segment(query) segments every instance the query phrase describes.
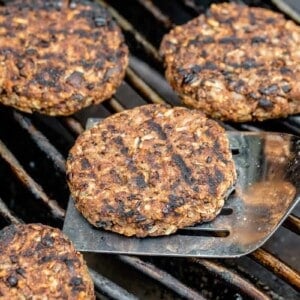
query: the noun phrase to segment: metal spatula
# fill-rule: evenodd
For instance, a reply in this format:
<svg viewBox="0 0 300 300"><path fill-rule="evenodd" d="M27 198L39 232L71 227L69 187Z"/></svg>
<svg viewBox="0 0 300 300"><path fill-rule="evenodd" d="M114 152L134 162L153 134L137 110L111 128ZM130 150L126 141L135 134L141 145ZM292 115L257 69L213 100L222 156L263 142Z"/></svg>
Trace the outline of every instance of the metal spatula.
<svg viewBox="0 0 300 300"><path fill-rule="evenodd" d="M216 257L237 257L248 254L262 245L275 231L288 215L298 202L300 195L300 139L292 135L277 133L270 133L228 132L231 147L238 175L238 180L235 188L229 196L220 214L214 221L182 229L170 236L150 238L130 238L93 228L77 211L71 199L69 203L63 230L71 239L79 251L106 253L171 256ZM93 119L88 121L90 125L100 120Z"/></svg>

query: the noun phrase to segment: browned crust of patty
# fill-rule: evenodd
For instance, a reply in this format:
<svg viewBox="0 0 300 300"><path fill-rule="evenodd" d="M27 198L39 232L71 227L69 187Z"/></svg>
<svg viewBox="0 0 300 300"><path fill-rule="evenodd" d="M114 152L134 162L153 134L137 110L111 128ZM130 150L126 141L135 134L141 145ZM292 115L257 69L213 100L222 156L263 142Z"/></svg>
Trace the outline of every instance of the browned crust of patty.
<svg viewBox="0 0 300 300"><path fill-rule="evenodd" d="M189 106L200 109L208 115L218 119L235 121L239 122L255 120L260 121L271 118L283 117L300 112L300 27L293 22L287 20L280 14L261 8L244 6L231 3L213 4L205 15L201 15L184 25L175 27L162 41L160 51L164 58L166 69L166 76L171 85L180 95L183 102Z"/></svg>
<svg viewBox="0 0 300 300"><path fill-rule="evenodd" d="M208 119L201 112L181 107L172 108L162 105L145 105L113 115L81 134L70 151L67 163L67 173L69 186L77 208L90 223L97 227L113 231L128 236L135 235L139 237L165 235L173 233L178 229L204 221L209 221L216 217L223 205L226 194L233 185L236 178L235 169L231 154L227 137L224 131L215 121Z"/></svg>
<svg viewBox="0 0 300 300"><path fill-rule="evenodd" d="M11 2L6 6L0 6L0 102L26 112L31 113L35 111L50 115L69 115L89 105L99 103L112 96L123 79L128 61L128 50L120 30L106 10L98 5L82 1L71 1L69 7L65 7L61 4L68 1L16 0Z"/></svg>
<svg viewBox="0 0 300 300"><path fill-rule="evenodd" d="M63 235L61 231L41 224L10 225L0 231L0 298L5 300L18 299L74 299L78 300L95 299L93 283L91 279L86 265L81 254L75 250L70 241Z"/></svg>

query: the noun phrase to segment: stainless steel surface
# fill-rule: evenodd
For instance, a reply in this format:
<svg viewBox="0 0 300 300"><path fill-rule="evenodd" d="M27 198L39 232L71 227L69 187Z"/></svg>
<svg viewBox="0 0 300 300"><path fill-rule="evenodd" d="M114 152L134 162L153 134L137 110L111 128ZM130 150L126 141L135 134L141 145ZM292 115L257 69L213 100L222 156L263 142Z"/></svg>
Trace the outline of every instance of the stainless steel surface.
<svg viewBox="0 0 300 300"><path fill-rule="evenodd" d="M284 220L298 202L300 194L300 169L298 161L299 157L299 140L293 135L277 133L255 132L234 132L228 134L238 176L235 191L230 194L220 214L214 221L178 230L176 234L164 237L148 238L130 238L93 228L77 211L71 199L69 203L64 226L64 231L74 243L76 248L81 251L104 253L113 253L168 256L219 257L237 257L248 254L262 245L272 234ZM88 127L100 120L90 119L87 125Z"/></svg>
<svg viewBox="0 0 300 300"><path fill-rule="evenodd" d="M298 0L272 0L273 3L282 11L294 20L300 23L300 1Z"/></svg>

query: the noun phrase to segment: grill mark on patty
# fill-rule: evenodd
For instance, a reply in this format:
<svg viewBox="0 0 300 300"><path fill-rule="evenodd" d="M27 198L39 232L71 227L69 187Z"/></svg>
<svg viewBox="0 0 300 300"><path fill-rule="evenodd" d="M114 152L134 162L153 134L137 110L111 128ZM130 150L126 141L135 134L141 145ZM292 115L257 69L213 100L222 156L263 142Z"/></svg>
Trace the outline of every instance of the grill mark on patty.
<svg viewBox="0 0 300 300"><path fill-rule="evenodd" d="M228 163L227 159L224 156L221 150L220 144L217 139L214 143L213 147L213 151L219 160L226 164Z"/></svg>
<svg viewBox="0 0 300 300"><path fill-rule="evenodd" d="M135 176L135 182L137 186L141 189L143 189L147 187L148 186L146 182L143 174L139 174L136 178Z"/></svg>
<svg viewBox="0 0 300 300"><path fill-rule="evenodd" d="M245 41L242 40L244 39L238 38L235 36L229 36L227 37L220 38L218 42L221 44L230 44L237 45Z"/></svg>
<svg viewBox="0 0 300 300"><path fill-rule="evenodd" d="M152 120L148 120L147 123L150 129L156 132L162 140L167 140L167 134L166 134L161 126L161 125L156 122Z"/></svg>
<svg viewBox="0 0 300 300"><path fill-rule="evenodd" d="M157 133L159 137L163 140L166 140L166 148L170 150L171 152L172 160L178 168L184 181L191 187L194 183L194 178L192 177L192 173L191 169L187 166L184 160L181 155L175 153L173 146L169 140L167 135L161 126L161 125L156 122L152 120L148 120L147 123L150 128L151 129ZM193 190L197 192L200 189L197 187L193 187Z"/></svg>
<svg viewBox="0 0 300 300"><path fill-rule="evenodd" d="M265 87L263 87L259 88L259 92L262 94L267 95L276 94L279 89L278 88L277 84L272 84L272 85Z"/></svg>
<svg viewBox="0 0 300 300"><path fill-rule="evenodd" d="M61 54L51 52L47 52L49 53L46 53L42 55L40 55L39 53L38 58L48 60L53 59L57 60L61 60L62 62L66 63L67 61L65 56Z"/></svg>
<svg viewBox="0 0 300 300"><path fill-rule="evenodd" d="M209 189L209 193L214 196L217 195L217 190L219 185L224 179L224 175L215 165L214 170L214 174L212 175L208 175L207 178L207 182Z"/></svg>
<svg viewBox="0 0 300 300"><path fill-rule="evenodd" d="M187 166L181 155L177 154L174 153L172 156L172 160L179 169L180 170L182 179L189 185L193 185L194 181L193 176L192 178L192 173L191 169Z"/></svg>
<svg viewBox="0 0 300 300"><path fill-rule="evenodd" d="M256 18L255 14L251 11L249 11L248 14L249 22L251 25L255 25L256 23Z"/></svg>
<svg viewBox="0 0 300 300"><path fill-rule="evenodd" d="M34 80L42 86L51 87L55 87L60 84L58 82L60 77L62 76L63 72L60 68L52 67L49 67L42 69L41 72L37 73L34 78Z"/></svg>
<svg viewBox="0 0 300 300"><path fill-rule="evenodd" d="M267 39L264 37L258 36L254 36L253 38L252 36L251 42L252 44L256 44L265 43L267 42Z"/></svg>
<svg viewBox="0 0 300 300"><path fill-rule="evenodd" d="M237 69L238 68L239 68L243 69L248 70L261 67L264 65L260 63L259 63L253 58L247 58L243 61L240 63L233 62L229 60L225 57L224 62L225 63L230 66ZM225 70L225 73L223 70L223 74L227 74ZM225 78L226 80L226 76L224 76Z"/></svg>
<svg viewBox="0 0 300 300"><path fill-rule="evenodd" d="M215 42L214 38L210 36L204 37L198 37L200 36L196 37L196 38L189 41L188 46L193 45L197 46L200 45L210 44L215 43Z"/></svg>
<svg viewBox="0 0 300 300"><path fill-rule="evenodd" d="M178 196L173 194L169 194L168 197L169 202L165 205L162 211L166 215L170 213L174 212L175 209L185 204L185 200L184 197Z"/></svg>
<svg viewBox="0 0 300 300"><path fill-rule="evenodd" d="M285 67L281 67L280 69L280 73L283 75L289 75L293 74L293 72L290 68L283 66Z"/></svg>
<svg viewBox="0 0 300 300"><path fill-rule="evenodd" d="M1 241L0 246L0 251L1 249L1 248L5 248L14 238L17 232L16 226L12 225L5 230L0 231L0 239Z"/></svg>
<svg viewBox="0 0 300 300"><path fill-rule="evenodd" d="M88 160L89 159L83 158L81 160L81 166L83 170L90 169L91 167L91 165Z"/></svg>
<svg viewBox="0 0 300 300"><path fill-rule="evenodd" d="M122 138L122 137L119 136L113 139L113 140L119 147L120 152L126 157L126 158L128 169L132 174L137 175L133 177L135 184L139 189L143 189L147 187L148 185L143 174L139 172L138 168L137 168L135 163L133 159L129 154L129 150L128 147L126 147Z"/></svg>
<svg viewBox="0 0 300 300"><path fill-rule="evenodd" d="M273 109L274 105L269 99L265 98L260 98L258 101L258 106L266 110L270 110Z"/></svg>
<svg viewBox="0 0 300 300"><path fill-rule="evenodd" d="M199 76L204 70L215 71L221 72L223 74L226 81L230 81L231 80L229 75L226 76L227 72L228 71L223 71L214 63L210 61L206 61L204 65L203 66L197 65L196 65L189 70L181 69L179 67L178 71L183 77L182 81L182 85L187 84L191 84L196 81L199 77ZM248 58L243 61L244 62L239 63L231 62L226 60L226 57L224 61L224 62L230 66L236 69L240 68L246 70L248 70L258 68L263 66L263 64L259 63L254 59L252 58ZM242 83L242 80L237 81ZM236 89L235 92L239 93Z"/></svg>

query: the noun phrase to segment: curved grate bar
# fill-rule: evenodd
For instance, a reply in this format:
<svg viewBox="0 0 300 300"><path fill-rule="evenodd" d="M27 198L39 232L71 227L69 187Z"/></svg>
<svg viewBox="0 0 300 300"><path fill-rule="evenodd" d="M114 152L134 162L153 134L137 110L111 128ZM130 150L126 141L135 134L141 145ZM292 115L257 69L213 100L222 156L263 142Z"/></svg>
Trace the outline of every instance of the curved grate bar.
<svg viewBox="0 0 300 300"><path fill-rule="evenodd" d="M252 284L248 281L235 272L232 271L218 263L205 259L191 258L189 260L193 263L200 265L205 268L209 272L217 275L221 279L231 285L237 288L241 291L249 296L254 299L261 300L265 300L270 299L270 297L257 288Z"/></svg>
<svg viewBox="0 0 300 300"><path fill-rule="evenodd" d="M293 19L297 22L300 23L300 17L299 12L298 12L289 5L284 2L285 1L275 0L271 0L278 8L284 12Z"/></svg>
<svg viewBox="0 0 300 300"><path fill-rule="evenodd" d="M13 224L23 223L23 221L21 220L12 213L2 199L0 197L0 215L9 222Z"/></svg>
<svg viewBox="0 0 300 300"><path fill-rule="evenodd" d="M262 265L271 271L293 287L298 291L300 291L300 274L289 266L276 257L265 250L261 248L248 255L249 256Z"/></svg>
<svg viewBox="0 0 300 300"><path fill-rule="evenodd" d="M160 62L161 62L161 58L158 52L154 46L141 34L135 30L132 24L130 23L123 17L113 8L109 5L108 5L106 1L102 0L97 0L98 4L99 3L107 9L116 20L120 26L123 30L129 32L133 35L137 42L138 42L143 46L147 53L148 53L156 60Z"/></svg>
<svg viewBox="0 0 300 300"><path fill-rule="evenodd" d="M114 97L110 99L109 102L109 103L113 109L117 112L120 112L126 109L124 108Z"/></svg>
<svg viewBox="0 0 300 300"><path fill-rule="evenodd" d="M15 119L21 127L27 131L30 135L31 137L38 146L46 155L50 157L54 164L60 171L64 173L65 171L65 161L62 155L58 151L49 141L46 136L41 133L33 124L29 118L24 116L20 113L19 113L15 111L13 113Z"/></svg>
<svg viewBox="0 0 300 300"><path fill-rule="evenodd" d="M200 9L199 5L194 1L196 0L181 0L183 4L184 5L194 13L197 14L199 14L200 10Z"/></svg>
<svg viewBox="0 0 300 300"><path fill-rule="evenodd" d="M146 262L140 259L135 257L125 256L119 256L120 260L130 265L136 269L162 284L176 293L182 297L186 299L197 300L201 300L205 299L205 298L193 290L182 283L174 277L166 272L161 270L152 264Z"/></svg>
<svg viewBox="0 0 300 300"><path fill-rule="evenodd" d="M134 88L153 103L160 104L166 104L166 102L144 81L129 67L128 67L126 72L126 76L128 80Z"/></svg>
<svg viewBox="0 0 300 300"><path fill-rule="evenodd" d="M292 231L298 235L300 235L300 219L294 215L292 214L284 221L283 226Z"/></svg>
<svg viewBox="0 0 300 300"><path fill-rule="evenodd" d="M90 268L89 267L89 272L93 280L95 287L95 289L99 291L102 295L109 297L109 299L113 299L117 300L121 299L128 300L135 300L139 299L132 294L131 294L126 290L116 284L110 280L99 273Z"/></svg>
<svg viewBox="0 0 300 300"><path fill-rule="evenodd" d="M0 139L0 155L10 166L12 170L19 179L31 192L35 197L42 200L51 210L54 217L61 219L65 216L65 210L61 207L59 205L56 201L49 198L38 183L33 180L30 176L24 169L19 162L15 157L8 149Z"/></svg>
<svg viewBox="0 0 300 300"><path fill-rule="evenodd" d="M173 27L174 27L174 25L171 20L167 15L163 14L161 10L154 4L152 0L136 0L146 9L161 23L162 23L165 28L170 29Z"/></svg>
<svg viewBox="0 0 300 300"><path fill-rule="evenodd" d="M78 122L75 118L71 117L64 117L66 118L62 118L62 120L69 129L76 135L77 135L81 134L84 130L80 122Z"/></svg>

